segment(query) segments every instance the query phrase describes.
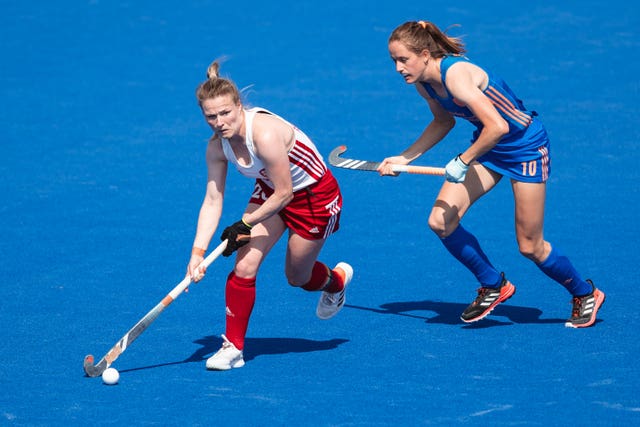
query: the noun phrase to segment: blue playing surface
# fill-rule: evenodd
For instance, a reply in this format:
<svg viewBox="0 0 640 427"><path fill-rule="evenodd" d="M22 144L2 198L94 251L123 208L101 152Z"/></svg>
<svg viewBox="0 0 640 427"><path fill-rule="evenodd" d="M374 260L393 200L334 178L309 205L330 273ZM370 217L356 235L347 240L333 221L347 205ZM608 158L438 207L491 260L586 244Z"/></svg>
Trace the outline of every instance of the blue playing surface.
<svg viewBox="0 0 640 427"><path fill-rule="evenodd" d="M638 188L639 8L623 1L481 2L466 0L450 3L326 0L322 2L104 1L1 2L0 11L0 271L3 283L0 310L0 426L88 425L291 426L640 425L640 377L638 329ZM122 375L116 387L83 375L82 362L88 352L99 358L183 278L205 185L204 149L210 133L193 96L213 58L227 56L221 72L245 89L246 102L278 112L308 133L326 157L333 147L346 143L348 156L375 160L398 153L416 138L431 118L426 105L395 71L385 45L390 32L404 20L428 19L443 27L460 24L451 34L464 36L470 58L503 76L529 107L539 113L551 136L553 169L548 188L545 235L608 295L595 327L578 331L563 327L571 308L569 294L518 253L514 233L512 196L506 179L470 211L463 224L477 235L489 257L517 285L517 294L477 325L462 324L458 316L475 295L475 279L449 255L426 225L426 218L443 178L411 175L383 179L374 173L333 169L345 197L341 229L328 243L320 259L331 265L343 260L354 265L355 274L343 312L324 322L315 318L316 295L289 288L283 274L284 245L277 244L258 276L258 298L247 337L244 368L225 372L206 372L203 361L219 348L224 327L224 282L233 260L220 257L209 269L206 279L176 300L114 364ZM449 137L416 164L443 165L469 143L471 127L461 122ZM235 222L243 210L253 183L231 171L222 223Z"/></svg>

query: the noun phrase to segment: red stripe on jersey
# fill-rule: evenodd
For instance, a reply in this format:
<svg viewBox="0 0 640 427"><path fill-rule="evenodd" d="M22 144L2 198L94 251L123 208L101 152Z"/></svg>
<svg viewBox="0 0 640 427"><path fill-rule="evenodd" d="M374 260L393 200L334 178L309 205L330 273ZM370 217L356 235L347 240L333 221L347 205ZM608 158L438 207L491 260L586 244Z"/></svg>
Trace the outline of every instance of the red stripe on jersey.
<svg viewBox="0 0 640 427"><path fill-rule="evenodd" d="M305 158L307 162L319 171L319 172L324 173L326 170L326 165L325 165L316 149L309 146L300 141L297 141L292 150L292 152L298 154L301 158Z"/></svg>
<svg viewBox="0 0 640 427"><path fill-rule="evenodd" d="M314 150L297 140L289 153L289 161L301 169L307 174L317 180L325 174L326 166L324 163Z"/></svg>
<svg viewBox="0 0 640 427"><path fill-rule="evenodd" d="M318 164L311 159L308 154L303 152L297 151L293 151L289 153L290 161L295 164L302 169L308 174L315 177L318 177L323 175L326 169L324 168L322 164Z"/></svg>

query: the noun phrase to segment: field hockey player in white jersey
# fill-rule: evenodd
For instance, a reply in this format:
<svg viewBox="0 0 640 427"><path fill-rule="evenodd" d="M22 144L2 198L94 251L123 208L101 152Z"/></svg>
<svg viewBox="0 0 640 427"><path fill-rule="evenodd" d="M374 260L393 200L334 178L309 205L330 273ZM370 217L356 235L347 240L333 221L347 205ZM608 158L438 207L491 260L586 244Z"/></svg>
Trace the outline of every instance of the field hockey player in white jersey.
<svg viewBox="0 0 640 427"><path fill-rule="evenodd" d="M207 78L196 90L196 96L205 119L214 132L207 145L206 160L208 172L206 192L199 214L194 242L187 272L197 283L206 273L198 267L217 228L221 217L228 164L233 164L241 174L255 180L255 187L242 217L224 229L220 238L228 241L224 257L236 252L235 265L226 282L225 294L226 312L226 328L221 349L206 361L206 368L212 370L226 370L244 366L243 352L246 333L256 297L256 278L261 264L276 242L287 232L285 272L289 285L308 291L321 291L316 311L317 317L328 320L340 311L345 301L345 291L353 275L353 269L348 263L340 262L332 270L317 259L327 238L339 228L342 198L338 184L314 144L304 133L282 118L264 109L244 107L237 87L231 80L219 77L219 62L215 61L208 67Z"/></svg>

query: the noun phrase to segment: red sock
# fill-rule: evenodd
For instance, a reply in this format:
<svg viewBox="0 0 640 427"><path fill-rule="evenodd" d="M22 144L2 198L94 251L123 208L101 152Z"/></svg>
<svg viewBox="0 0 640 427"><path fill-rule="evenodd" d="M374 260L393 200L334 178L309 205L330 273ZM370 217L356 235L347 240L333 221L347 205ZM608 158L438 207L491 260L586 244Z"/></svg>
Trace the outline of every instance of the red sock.
<svg viewBox="0 0 640 427"><path fill-rule="evenodd" d="M231 342L241 351L244 347L244 342L248 326L249 320L256 298L256 278L238 278L232 270L227 279L225 292L226 312L226 337Z"/></svg>
<svg viewBox="0 0 640 427"><path fill-rule="evenodd" d="M302 289L309 291L320 291L320 290L332 293L341 291L344 287L344 279L334 271L330 270L325 264L316 261L312 269L312 274L310 279L306 284L302 286Z"/></svg>

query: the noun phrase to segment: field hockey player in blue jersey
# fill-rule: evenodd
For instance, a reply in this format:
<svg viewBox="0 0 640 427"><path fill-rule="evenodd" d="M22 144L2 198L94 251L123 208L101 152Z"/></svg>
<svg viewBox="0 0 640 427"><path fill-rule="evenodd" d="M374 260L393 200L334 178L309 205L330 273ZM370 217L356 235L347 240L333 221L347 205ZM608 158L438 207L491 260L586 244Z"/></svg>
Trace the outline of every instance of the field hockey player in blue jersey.
<svg viewBox="0 0 640 427"><path fill-rule="evenodd" d="M342 203L340 188L313 142L299 129L279 116L262 108L246 108L241 101L238 89L231 80L219 76L219 61L214 61L209 67L206 80L197 88L196 96L204 118L213 131L206 150L207 178L206 192L199 214L192 252L187 271L197 283L206 272L198 268L221 219L227 172L230 163L243 175L256 181L242 217L221 232L221 239L229 241L222 255L229 256L236 252L234 269L227 277L225 291L226 313L226 328L221 349L206 361L206 368L212 370L226 370L244 366L243 352L246 334L256 297L256 278L260 266L274 245L286 234L285 274L289 284L307 291L321 292L315 313L322 319L332 318L344 305L346 288L354 274L350 264L340 262L332 269L317 259L327 238L338 229Z"/></svg>
<svg viewBox="0 0 640 427"><path fill-rule="evenodd" d="M446 249L474 275L480 284L476 298L461 314L463 322L475 322L485 317L499 304L510 298L515 292L515 287L490 261L474 235L461 225L461 220L474 203L498 184L505 175L510 180L515 203L515 224L517 241L521 254L531 260L543 273L563 286L572 295L572 312L564 326L575 328L589 327L595 323L597 314L605 299L605 294L594 286L591 280L584 280L559 248L545 240L543 233L546 182L551 171L550 144L546 131L534 112L527 110L521 101L500 77L472 62L464 56L465 48L460 39L448 36L432 23L424 21L411 21L398 26L389 37L388 48L397 70L408 84L413 84L429 105L433 118L419 138L399 155L386 158L378 170L381 175L396 175L391 164L409 164L441 141L455 125L457 117L468 121L476 127L470 145L446 165L446 179L431 210L428 222L430 227L440 238Z"/></svg>

